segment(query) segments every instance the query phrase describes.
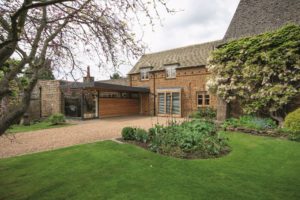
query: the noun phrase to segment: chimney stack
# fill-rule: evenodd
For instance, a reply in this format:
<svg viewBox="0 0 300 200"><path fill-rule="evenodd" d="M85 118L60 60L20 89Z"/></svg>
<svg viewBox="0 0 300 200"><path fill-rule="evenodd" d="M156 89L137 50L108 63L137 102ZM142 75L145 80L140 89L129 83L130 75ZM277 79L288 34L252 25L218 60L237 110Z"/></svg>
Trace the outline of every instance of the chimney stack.
<svg viewBox="0 0 300 200"><path fill-rule="evenodd" d="M90 68L91 67L87 66L87 74L84 78L83 76L83 82L86 83L94 83L94 77L91 77L90 74Z"/></svg>
<svg viewBox="0 0 300 200"><path fill-rule="evenodd" d="M87 76L86 77L90 78L90 68L91 67L87 66Z"/></svg>

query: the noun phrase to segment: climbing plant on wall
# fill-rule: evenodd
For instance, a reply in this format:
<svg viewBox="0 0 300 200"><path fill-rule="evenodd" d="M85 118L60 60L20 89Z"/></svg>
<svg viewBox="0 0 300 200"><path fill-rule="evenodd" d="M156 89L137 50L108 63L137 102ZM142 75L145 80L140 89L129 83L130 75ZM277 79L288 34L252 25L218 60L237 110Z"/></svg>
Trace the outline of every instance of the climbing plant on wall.
<svg viewBox="0 0 300 200"><path fill-rule="evenodd" d="M232 41L222 45L213 52L209 60L208 70L213 74L207 84L209 89L229 103L237 99L241 105L244 112L248 114L255 113L262 113L267 114L281 123L285 114L286 105L299 95L300 91L300 26L292 24L288 24L278 30L251 37L244 38Z"/></svg>

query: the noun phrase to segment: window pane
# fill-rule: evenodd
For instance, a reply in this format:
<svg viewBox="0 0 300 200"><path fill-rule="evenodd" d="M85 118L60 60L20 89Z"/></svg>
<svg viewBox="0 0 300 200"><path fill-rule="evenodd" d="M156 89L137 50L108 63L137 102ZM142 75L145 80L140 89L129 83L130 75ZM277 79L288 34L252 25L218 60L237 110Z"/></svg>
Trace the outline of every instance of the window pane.
<svg viewBox="0 0 300 200"><path fill-rule="evenodd" d="M158 102L159 106L158 113L161 114L165 114L165 108L164 110L165 106L164 102L165 104L164 99L164 93L159 93L158 96Z"/></svg>
<svg viewBox="0 0 300 200"><path fill-rule="evenodd" d="M140 69L140 72L141 80L149 79L149 74L150 68L146 68L144 69Z"/></svg>
<svg viewBox="0 0 300 200"><path fill-rule="evenodd" d="M129 93L121 93L121 97L124 98L129 98Z"/></svg>
<svg viewBox="0 0 300 200"><path fill-rule="evenodd" d="M137 93L132 93L131 96L131 98L138 99L139 98L139 94Z"/></svg>
<svg viewBox="0 0 300 200"><path fill-rule="evenodd" d="M122 95L118 92L100 92L99 97L102 98L120 98L121 96Z"/></svg>
<svg viewBox="0 0 300 200"><path fill-rule="evenodd" d="M205 95L205 105L210 105L210 95Z"/></svg>
<svg viewBox="0 0 300 200"><path fill-rule="evenodd" d="M172 77L176 77L176 68L174 68L176 67L172 68Z"/></svg>
<svg viewBox="0 0 300 200"><path fill-rule="evenodd" d="M179 93L172 93L172 114L180 114L180 97Z"/></svg>
<svg viewBox="0 0 300 200"><path fill-rule="evenodd" d="M169 78L175 78L176 76L176 67L178 66L170 66L166 67L166 77Z"/></svg>
<svg viewBox="0 0 300 200"><path fill-rule="evenodd" d="M171 113L171 109L170 111L171 107L171 93L166 93L166 113L169 114Z"/></svg>
<svg viewBox="0 0 300 200"><path fill-rule="evenodd" d="M169 68L166 68L166 77L169 78L170 78L171 75L170 70Z"/></svg>
<svg viewBox="0 0 300 200"><path fill-rule="evenodd" d="M91 93L88 93L84 94L84 99L83 97L84 102L83 103L84 113L89 114L95 114L96 108L96 101L97 99L96 94ZM88 118L92 118L95 116L89 116L91 117L86 117Z"/></svg>
<svg viewBox="0 0 300 200"><path fill-rule="evenodd" d="M203 96L204 95L200 94L198 96L198 106L202 106L203 104Z"/></svg>

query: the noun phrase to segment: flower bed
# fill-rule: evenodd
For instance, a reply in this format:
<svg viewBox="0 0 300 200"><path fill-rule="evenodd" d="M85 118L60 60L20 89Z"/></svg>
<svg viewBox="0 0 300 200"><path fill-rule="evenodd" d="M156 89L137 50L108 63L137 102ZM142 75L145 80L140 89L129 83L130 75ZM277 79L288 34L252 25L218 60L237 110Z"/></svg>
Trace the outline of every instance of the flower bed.
<svg viewBox="0 0 300 200"><path fill-rule="evenodd" d="M292 140L295 140L291 137L291 133L289 129L283 128L278 127L278 126L272 119L268 118L263 118L251 116L242 116L239 118L231 118L225 121L221 126L222 129L226 131L234 131L241 132L249 134L265 136L284 138Z"/></svg>
<svg viewBox="0 0 300 200"><path fill-rule="evenodd" d="M288 133L285 132L280 129L272 129L262 130L258 130L242 127L228 127L223 130L228 131L230 131L241 132L255 135L268 136L273 137L277 137L288 138Z"/></svg>
<svg viewBox="0 0 300 200"><path fill-rule="evenodd" d="M144 148L163 155L171 156L179 158L191 159L200 158L210 158L219 157L223 155L228 153L230 150L227 137L226 137L220 133L217 133L215 123L205 121L197 120L192 121L184 122L180 124L173 123L171 126L166 126L156 125L148 130L148 131L138 128L127 127L123 129L122 134L122 138L126 141L140 146Z"/></svg>

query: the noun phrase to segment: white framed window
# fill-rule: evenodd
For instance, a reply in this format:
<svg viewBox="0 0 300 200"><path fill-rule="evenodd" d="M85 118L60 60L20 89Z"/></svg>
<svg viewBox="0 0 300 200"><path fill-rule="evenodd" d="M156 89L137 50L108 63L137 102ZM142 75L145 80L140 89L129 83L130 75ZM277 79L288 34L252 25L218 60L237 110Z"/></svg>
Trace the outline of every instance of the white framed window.
<svg viewBox="0 0 300 200"><path fill-rule="evenodd" d="M176 69L178 65L170 65L165 67L166 73L166 78L176 78Z"/></svg>
<svg viewBox="0 0 300 200"><path fill-rule="evenodd" d="M200 107L210 106L210 96L208 92L204 91L202 92L197 92L197 106Z"/></svg>
<svg viewBox="0 0 300 200"><path fill-rule="evenodd" d="M181 101L180 94L182 93L175 91L177 92L171 91L166 91L164 92L162 91L158 93L158 114L165 115L181 115Z"/></svg>
<svg viewBox="0 0 300 200"><path fill-rule="evenodd" d="M150 68L144 68L140 69L141 80L149 80L149 76Z"/></svg>

